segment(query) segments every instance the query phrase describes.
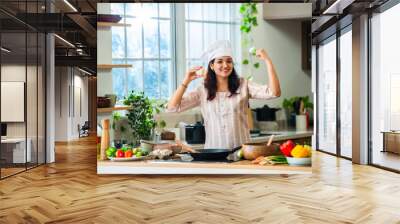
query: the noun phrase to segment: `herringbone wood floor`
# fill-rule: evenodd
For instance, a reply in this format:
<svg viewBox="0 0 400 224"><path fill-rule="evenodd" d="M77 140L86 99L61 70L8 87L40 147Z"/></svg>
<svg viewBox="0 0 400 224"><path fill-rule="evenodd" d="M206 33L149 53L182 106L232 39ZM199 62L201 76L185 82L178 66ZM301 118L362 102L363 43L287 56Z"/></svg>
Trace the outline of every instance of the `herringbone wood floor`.
<svg viewBox="0 0 400 224"><path fill-rule="evenodd" d="M400 175L375 168L366 166L353 165L348 161L320 153L315 153L313 161L313 175L299 175L281 176L277 175L261 176L130 176L97 176L96 171L96 151L94 138L86 138L80 141L57 145L56 163L40 167L4 180L0 182L0 223L211 223L361 223L383 224L400 223Z"/></svg>

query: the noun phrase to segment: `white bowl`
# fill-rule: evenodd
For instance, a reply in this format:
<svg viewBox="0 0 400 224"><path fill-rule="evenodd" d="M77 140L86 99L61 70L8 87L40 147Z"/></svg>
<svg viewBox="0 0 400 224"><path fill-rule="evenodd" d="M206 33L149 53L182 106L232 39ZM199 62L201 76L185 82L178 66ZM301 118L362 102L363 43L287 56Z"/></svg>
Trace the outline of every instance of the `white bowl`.
<svg viewBox="0 0 400 224"><path fill-rule="evenodd" d="M302 158L286 157L287 161L289 165L298 166L306 166L311 165L311 157Z"/></svg>

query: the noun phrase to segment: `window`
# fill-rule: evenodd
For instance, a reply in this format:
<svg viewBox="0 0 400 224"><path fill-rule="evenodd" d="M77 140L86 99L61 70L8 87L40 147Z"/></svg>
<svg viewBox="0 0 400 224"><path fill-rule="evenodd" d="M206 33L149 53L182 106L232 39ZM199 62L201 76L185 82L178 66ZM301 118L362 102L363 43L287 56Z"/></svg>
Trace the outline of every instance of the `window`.
<svg viewBox="0 0 400 224"><path fill-rule="evenodd" d="M200 58L201 54L212 42L223 39L230 40L233 46L236 62L240 62L240 47L239 10L240 4L201 3L181 4L159 3L111 3L111 14L121 14L123 22L131 26L125 27L112 27L112 53L113 63L122 64L132 64L132 68L121 68L112 70L113 78L113 90L120 100L131 90L144 91L147 96L158 99L168 99L175 89L177 81L188 68L197 65L204 65ZM198 79L190 84L189 89L193 89L202 80ZM236 63L236 70L239 70L238 63ZM185 59L180 63L180 58Z"/></svg>
<svg viewBox="0 0 400 224"><path fill-rule="evenodd" d="M207 64L200 59L202 53L209 45L218 40L229 40L233 46L240 46L240 23L239 10L240 4L220 3L210 3L206 4L200 3L194 3L190 4L185 4L185 23L186 55L186 68L198 65L203 65L206 69ZM234 54L236 62L240 62L240 47L233 47L236 51ZM198 85L201 80L199 79L191 83L189 89ZM240 63L235 63L235 68L238 72Z"/></svg>
<svg viewBox="0 0 400 224"><path fill-rule="evenodd" d="M113 63L118 64L131 64L133 68L127 68L113 69L113 90L117 94L118 98L122 98L132 90L139 91L144 91L147 96L158 99L169 97L172 92L173 83L172 76L173 72L172 59L171 4L164 3L162 4L155 3L137 4L123 4L111 4L111 10L113 14L120 14L123 18L123 22L129 25L125 27L112 27L112 51Z"/></svg>
<svg viewBox="0 0 400 224"><path fill-rule="evenodd" d="M352 159L352 33L350 29L349 31L340 36L340 133L341 137L340 140L341 144L340 151L341 155Z"/></svg>
<svg viewBox="0 0 400 224"><path fill-rule="evenodd" d="M324 44L321 44L318 49L318 66L319 64L318 73L318 120L318 145L319 149L328 152L336 154L336 92L336 38Z"/></svg>

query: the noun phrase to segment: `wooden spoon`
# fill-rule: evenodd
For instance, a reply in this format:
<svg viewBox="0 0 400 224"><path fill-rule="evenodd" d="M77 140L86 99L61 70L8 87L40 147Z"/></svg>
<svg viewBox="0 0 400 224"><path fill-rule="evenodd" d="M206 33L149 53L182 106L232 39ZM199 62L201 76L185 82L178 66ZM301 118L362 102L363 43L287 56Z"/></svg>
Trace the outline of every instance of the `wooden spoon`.
<svg viewBox="0 0 400 224"><path fill-rule="evenodd" d="M269 140L267 144L267 146L270 146L274 137L274 135L271 135Z"/></svg>

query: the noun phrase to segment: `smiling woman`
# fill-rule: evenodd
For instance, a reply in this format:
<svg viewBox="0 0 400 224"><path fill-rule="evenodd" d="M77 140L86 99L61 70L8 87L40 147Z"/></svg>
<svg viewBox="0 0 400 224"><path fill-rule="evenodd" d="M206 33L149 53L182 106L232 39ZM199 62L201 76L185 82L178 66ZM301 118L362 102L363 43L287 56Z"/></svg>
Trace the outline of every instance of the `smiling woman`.
<svg viewBox="0 0 400 224"><path fill-rule="evenodd" d="M135 3L110 3L109 6L112 14L122 15L121 23L129 24L129 27L112 27L112 59L114 63L133 64L132 68L116 69L112 71L113 92L121 99L131 90L142 91L151 98L166 99L170 97L177 82L182 78L175 75L183 73L187 68L200 62L200 55L207 45L218 39L228 39L233 43L236 57L240 57L240 33L238 19L238 12L239 4L218 4L214 3L206 4ZM199 83L194 83L187 87L192 90ZM214 13L217 8L222 13ZM185 15L184 18L177 15ZM172 21L176 16L176 22ZM185 32L173 32L177 30Z"/></svg>
<svg viewBox="0 0 400 224"><path fill-rule="evenodd" d="M261 85L239 77L233 65L233 52L229 41L223 40L212 43L203 54L202 58L208 64L206 74L199 74L196 72L203 68L200 66L194 67L188 70L182 83L168 102L167 112L181 112L196 107L200 107L205 126L206 138L205 149L211 148L224 149L228 148L232 149L250 141L250 133L249 126L247 122L247 116L249 104L249 99L272 99L280 96L280 84L272 62L268 55L264 49L257 49L256 56L265 62L268 70L268 77L269 81L268 85ZM204 77L204 82L194 90L184 94L189 84L194 80Z"/></svg>

